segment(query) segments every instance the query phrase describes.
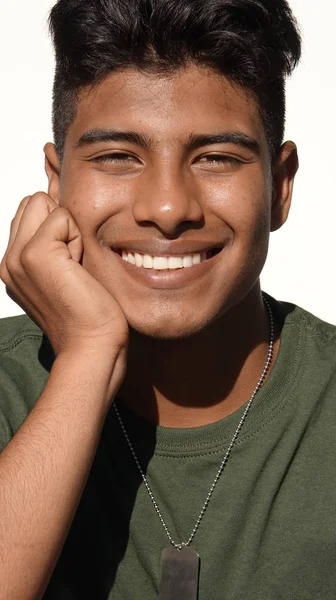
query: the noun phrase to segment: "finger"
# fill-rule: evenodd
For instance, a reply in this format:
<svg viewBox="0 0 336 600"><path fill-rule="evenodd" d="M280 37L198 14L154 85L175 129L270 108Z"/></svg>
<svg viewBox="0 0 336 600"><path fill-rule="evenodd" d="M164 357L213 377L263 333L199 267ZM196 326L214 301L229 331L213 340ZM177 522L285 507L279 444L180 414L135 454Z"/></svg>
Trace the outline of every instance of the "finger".
<svg viewBox="0 0 336 600"><path fill-rule="evenodd" d="M57 209L53 210L40 226L31 239L26 245L23 252L26 259L28 254L34 256L41 261L50 253L58 252L59 256L80 262L83 252L83 243L80 231L73 217L67 209L58 206Z"/></svg>
<svg viewBox="0 0 336 600"><path fill-rule="evenodd" d="M13 221L11 238L6 254L10 253L15 257L19 256L23 249L32 238L43 222L58 206L48 195L42 192L38 192L29 198L28 202L23 201L20 206L17 215Z"/></svg>
<svg viewBox="0 0 336 600"><path fill-rule="evenodd" d="M9 239L6 251L2 260L2 263L5 258L8 252L14 241L20 221L26 206L30 200L31 196L27 196L20 203L16 213L15 216L11 222Z"/></svg>
<svg viewBox="0 0 336 600"><path fill-rule="evenodd" d="M32 195L28 195L21 201L19 205L16 213L11 223L11 228L10 226L11 233L11 237L12 235L15 237L17 230L19 224L24 211Z"/></svg>

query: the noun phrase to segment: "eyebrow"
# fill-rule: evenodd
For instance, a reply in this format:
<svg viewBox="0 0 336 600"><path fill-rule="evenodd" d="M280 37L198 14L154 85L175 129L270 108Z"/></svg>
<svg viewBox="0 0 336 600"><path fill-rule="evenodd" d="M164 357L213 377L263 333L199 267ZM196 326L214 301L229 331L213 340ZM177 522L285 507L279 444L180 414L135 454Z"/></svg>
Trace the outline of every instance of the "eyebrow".
<svg viewBox="0 0 336 600"><path fill-rule="evenodd" d="M222 144L231 144L242 147L252 152L257 156L261 156L261 149L260 145L256 139L241 132L224 132L215 134L190 134L185 145L186 150L191 151L195 150L207 145ZM132 131L125 131L102 129L94 129L83 134L76 143L74 147L79 148L104 142L126 142L140 146L149 151L155 144L155 140L149 136L144 134Z"/></svg>
<svg viewBox="0 0 336 600"><path fill-rule="evenodd" d="M74 146L78 148L103 142L126 142L141 146L148 150L154 145L154 140L148 136L143 134L131 131L108 130L104 129L94 129L96 130L91 130L83 134L76 143Z"/></svg>
<svg viewBox="0 0 336 600"><path fill-rule="evenodd" d="M257 156L261 156L261 149L260 145L256 139L241 132L223 132L225 133L199 135L193 134L189 136L187 146L189 151L195 150L203 146L215 144L230 144L242 147L252 152Z"/></svg>

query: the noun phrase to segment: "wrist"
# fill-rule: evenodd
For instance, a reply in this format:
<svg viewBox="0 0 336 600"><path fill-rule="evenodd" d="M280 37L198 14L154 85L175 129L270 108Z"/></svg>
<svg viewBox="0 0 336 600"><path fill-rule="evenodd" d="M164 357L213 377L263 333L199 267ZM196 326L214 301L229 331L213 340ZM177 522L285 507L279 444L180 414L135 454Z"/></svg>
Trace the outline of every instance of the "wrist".
<svg viewBox="0 0 336 600"><path fill-rule="evenodd" d="M113 348L103 349L85 345L75 349L69 347L58 355L55 360L52 370L52 378L56 377L57 380L71 385L73 389L80 387L85 396L90 389L90 397L93 402L102 403L105 407L108 410L123 380L126 371L127 357L127 348Z"/></svg>
<svg viewBox="0 0 336 600"><path fill-rule="evenodd" d="M97 344L97 342L93 342L84 340L86 341L76 341L76 343L69 345L59 351L56 355L56 360L61 361L68 361L81 364L85 363L89 365L94 361L95 365L99 368L107 368L107 366L114 364L120 354L126 351L126 348L125 348L111 344Z"/></svg>

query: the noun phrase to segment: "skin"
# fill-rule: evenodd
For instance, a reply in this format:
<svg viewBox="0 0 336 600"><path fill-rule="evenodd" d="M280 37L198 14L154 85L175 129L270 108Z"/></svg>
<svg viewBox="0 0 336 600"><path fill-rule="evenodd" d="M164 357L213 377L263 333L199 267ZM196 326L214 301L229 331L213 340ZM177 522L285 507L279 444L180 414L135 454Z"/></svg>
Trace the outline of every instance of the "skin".
<svg viewBox="0 0 336 600"><path fill-rule="evenodd" d="M264 367L268 349L269 325L260 290L259 276L266 259L270 232L280 228L287 219L298 162L295 144L286 142L272 165L264 127L259 114L257 101L223 77L196 65L190 65L172 76L161 76L130 70L108 76L99 86L81 93L76 115L67 133L62 165L53 144L46 144L45 151L50 198L71 214L82 236L84 250L82 265L113 297L121 308L130 327L127 373L119 393L124 402L140 415L168 427L191 427L213 422L233 412L249 399ZM110 248L128 240L158 240L163 239L226 243L214 267L193 282L176 289L155 289L126 276L119 258ZM149 149L129 142L100 142L77 147L78 139L93 129L116 129L141 133L152 138L154 144ZM244 133L259 142L260 154L232 142L205 145L192 151L186 149L189 134L212 134L224 131ZM128 158L111 161L111 153L127 154ZM101 156L107 157L103 163L96 160ZM275 357L279 348L278 330Z"/></svg>

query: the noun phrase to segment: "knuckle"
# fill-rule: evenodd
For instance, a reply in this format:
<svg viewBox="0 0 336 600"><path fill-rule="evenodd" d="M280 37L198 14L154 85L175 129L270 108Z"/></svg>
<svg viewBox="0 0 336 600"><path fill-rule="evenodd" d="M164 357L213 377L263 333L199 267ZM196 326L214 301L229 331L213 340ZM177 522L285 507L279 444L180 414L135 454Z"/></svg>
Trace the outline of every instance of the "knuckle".
<svg viewBox="0 0 336 600"><path fill-rule="evenodd" d="M35 212L43 212L47 209L50 209L53 203L51 199L48 195L43 192L38 192L27 198L23 201L22 207L23 209Z"/></svg>
<svg viewBox="0 0 336 600"><path fill-rule="evenodd" d="M61 219L63 220L64 218L69 217L70 212L69 214L68 210L63 207L58 206L58 207L54 209L52 213L54 219L55 218Z"/></svg>
<svg viewBox="0 0 336 600"><path fill-rule="evenodd" d="M24 269L25 270L29 270L34 263L38 260L39 256L37 250L31 242L27 242L29 243L25 246L21 252L20 260L21 264Z"/></svg>
<svg viewBox="0 0 336 600"><path fill-rule="evenodd" d="M9 281L9 274L4 262L3 261L0 265L0 278L6 285Z"/></svg>
<svg viewBox="0 0 336 600"><path fill-rule="evenodd" d="M5 277L7 271L8 275L14 278L14 276L18 274L19 270L19 265L16 257L13 253L9 252L7 256L5 261L4 262L4 267Z"/></svg>
<svg viewBox="0 0 336 600"><path fill-rule="evenodd" d="M47 207L49 211L50 210L55 210L58 206L52 199L49 195L44 192L37 192L30 198L29 203L30 203L40 207Z"/></svg>
<svg viewBox="0 0 336 600"><path fill-rule="evenodd" d="M19 206L19 208L25 207L27 205L31 198L31 195L27 195L29 196L24 197L20 203Z"/></svg>
<svg viewBox="0 0 336 600"><path fill-rule="evenodd" d="M46 203L43 197L40 193L38 193L31 196L27 205L31 211L32 207L34 210L38 210L42 207L44 207Z"/></svg>
<svg viewBox="0 0 336 600"><path fill-rule="evenodd" d="M48 195L45 192L39 191L29 197L28 195L29 201L30 202L38 202L42 201L44 202L48 199Z"/></svg>

